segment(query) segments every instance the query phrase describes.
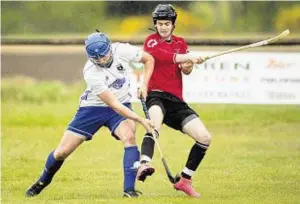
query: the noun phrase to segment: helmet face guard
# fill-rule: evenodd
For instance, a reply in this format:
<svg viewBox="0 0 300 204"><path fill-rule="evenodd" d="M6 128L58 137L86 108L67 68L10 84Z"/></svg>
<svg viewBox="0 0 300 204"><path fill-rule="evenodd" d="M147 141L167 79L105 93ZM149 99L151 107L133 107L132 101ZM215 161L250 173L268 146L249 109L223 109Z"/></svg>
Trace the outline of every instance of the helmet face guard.
<svg viewBox="0 0 300 204"><path fill-rule="evenodd" d="M154 10L152 14L153 21L154 25L156 25L156 21L159 20L168 20L172 21L172 22L174 26L177 18L177 14L175 10L172 6L171 4L159 4Z"/></svg>
<svg viewBox="0 0 300 204"><path fill-rule="evenodd" d="M109 68L111 65L113 61L113 58L110 50L106 56L100 56L100 55L96 57L90 57L90 60L95 64L99 65L101 67L105 68Z"/></svg>
<svg viewBox="0 0 300 204"><path fill-rule="evenodd" d="M102 67L110 67L112 63L113 58L111 52L111 45L109 40L105 34L96 32L98 33L93 33L89 35L85 42L86 51L87 55L93 63L97 64ZM103 59L103 58L108 58L104 60Z"/></svg>

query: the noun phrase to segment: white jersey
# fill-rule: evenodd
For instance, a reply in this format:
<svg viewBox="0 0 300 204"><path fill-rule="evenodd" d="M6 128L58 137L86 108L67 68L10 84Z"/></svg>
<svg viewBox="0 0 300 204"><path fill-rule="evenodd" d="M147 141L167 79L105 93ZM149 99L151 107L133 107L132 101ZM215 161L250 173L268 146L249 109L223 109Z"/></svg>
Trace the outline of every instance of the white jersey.
<svg viewBox="0 0 300 204"><path fill-rule="evenodd" d="M97 96L107 90L111 91L117 98L119 102L123 103L130 102L131 97L130 90L130 79L131 69L128 62L138 62L141 60L143 51L139 48L126 43L112 43L111 45L113 61L111 66L108 68L103 68L95 64L90 60L87 61L83 71L84 79L87 85L87 88L80 98L80 107L93 106L108 106Z"/></svg>

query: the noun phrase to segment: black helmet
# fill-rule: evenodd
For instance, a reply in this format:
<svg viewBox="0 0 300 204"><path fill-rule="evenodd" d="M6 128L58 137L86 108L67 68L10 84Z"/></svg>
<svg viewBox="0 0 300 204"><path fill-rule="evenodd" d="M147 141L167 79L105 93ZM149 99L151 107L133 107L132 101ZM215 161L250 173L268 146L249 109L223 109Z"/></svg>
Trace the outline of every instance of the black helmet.
<svg viewBox="0 0 300 204"><path fill-rule="evenodd" d="M171 4L159 4L154 10L152 14L154 25L155 25L157 20L171 20L174 26L177 16L177 14L175 10Z"/></svg>

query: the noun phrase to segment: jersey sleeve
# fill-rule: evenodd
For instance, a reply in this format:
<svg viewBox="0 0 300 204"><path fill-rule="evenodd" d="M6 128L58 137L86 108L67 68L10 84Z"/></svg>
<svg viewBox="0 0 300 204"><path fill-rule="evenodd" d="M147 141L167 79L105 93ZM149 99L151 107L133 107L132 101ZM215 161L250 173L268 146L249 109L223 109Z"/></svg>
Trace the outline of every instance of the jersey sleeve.
<svg viewBox="0 0 300 204"><path fill-rule="evenodd" d="M182 43L182 47L181 51L183 51L179 53L184 54L185 54L189 52L187 43L185 41L182 37L181 39Z"/></svg>
<svg viewBox="0 0 300 204"><path fill-rule="evenodd" d="M116 46L116 51L119 56L125 58L130 62L140 62L142 58L143 54L143 50L140 48L132 45L128 43L124 44L125 43L119 43L117 47Z"/></svg>
<svg viewBox="0 0 300 204"><path fill-rule="evenodd" d="M88 71L84 73L84 78L88 86L89 87L90 87L92 92L94 95L98 95L107 90L109 89L105 83L105 79L104 75L101 75L101 73L90 71Z"/></svg>
<svg viewBox="0 0 300 204"><path fill-rule="evenodd" d="M170 52L167 51L159 47L159 42L154 38L149 37L145 40L144 45L144 50L153 56L155 60L159 61L163 61L169 63L174 63L175 65L175 59L176 53Z"/></svg>

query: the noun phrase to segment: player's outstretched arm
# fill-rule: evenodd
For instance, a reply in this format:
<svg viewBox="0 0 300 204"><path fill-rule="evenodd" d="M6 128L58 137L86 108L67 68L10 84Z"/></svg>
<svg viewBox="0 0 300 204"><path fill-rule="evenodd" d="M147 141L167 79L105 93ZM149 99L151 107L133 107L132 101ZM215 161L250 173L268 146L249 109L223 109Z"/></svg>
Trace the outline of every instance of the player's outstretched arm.
<svg viewBox="0 0 300 204"><path fill-rule="evenodd" d="M141 97L146 98L147 96L147 90L150 78L151 78L154 68L154 59L151 55L146 52L143 52L142 58L141 58L140 62L144 64L143 79L143 83L139 89L138 93L138 97L141 98Z"/></svg>
<svg viewBox="0 0 300 204"><path fill-rule="evenodd" d="M151 128L153 128L154 127L152 121L145 119L139 116L134 112L128 108L118 101L116 97L111 91L107 90L98 95L99 98L103 101L116 112L121 115L127 118L139 123L144 126L145 129L149 132L151 132Z"/></svg>
<svg viewBox="0 0 300 204"><path fill-rule="evenodd" d="M175 58L175 62L178 63L183 63L191 61L193 63L200 64L204 62L204 60L200 57L196 57L188 53L186 54L176 54Z"/></svg>
<svg viewBox="0 0 300 204"><path fill-rule="evenodd" d="M188 62L180 63L178 67L180 68L183 74L188 75L192 72L194 65L195 64L191 61L186 61Z"/></svg>

